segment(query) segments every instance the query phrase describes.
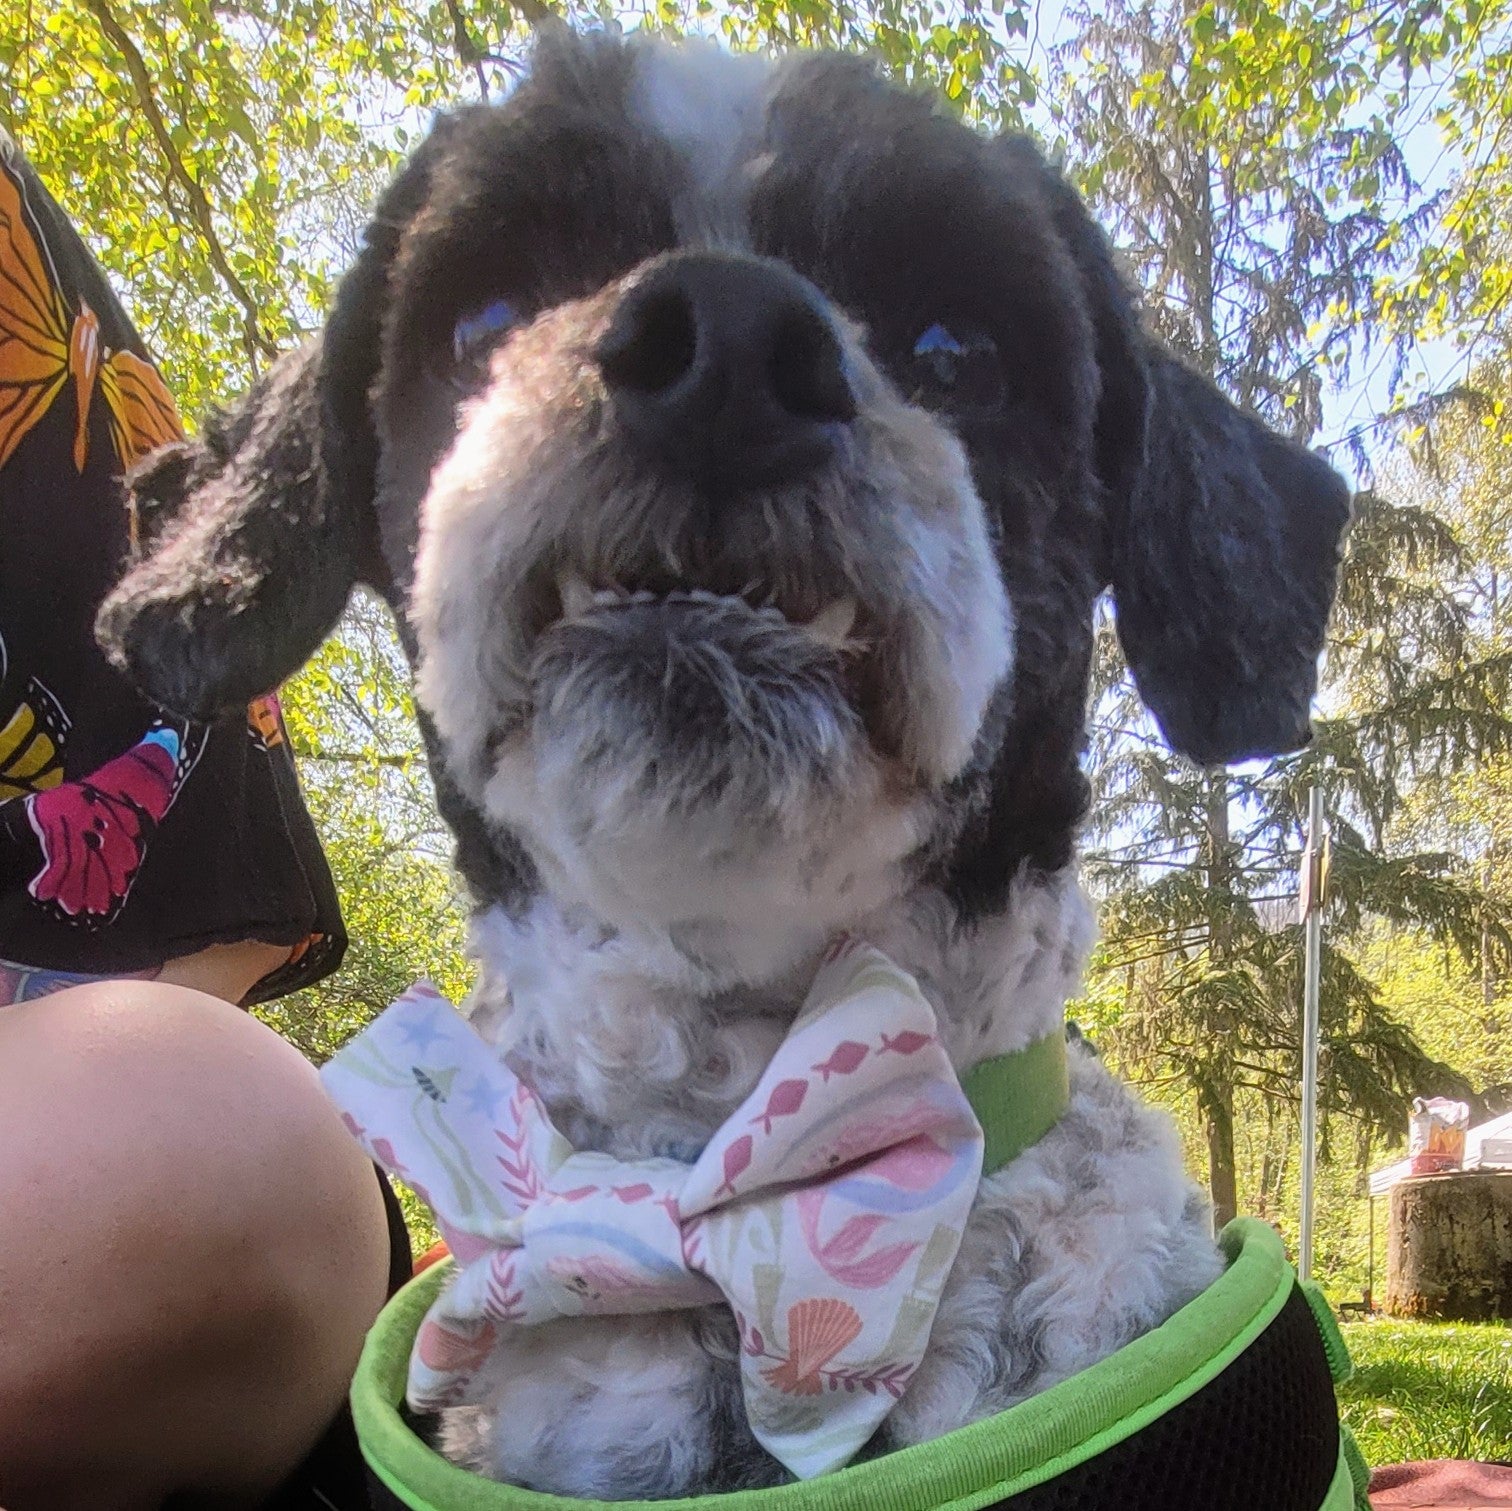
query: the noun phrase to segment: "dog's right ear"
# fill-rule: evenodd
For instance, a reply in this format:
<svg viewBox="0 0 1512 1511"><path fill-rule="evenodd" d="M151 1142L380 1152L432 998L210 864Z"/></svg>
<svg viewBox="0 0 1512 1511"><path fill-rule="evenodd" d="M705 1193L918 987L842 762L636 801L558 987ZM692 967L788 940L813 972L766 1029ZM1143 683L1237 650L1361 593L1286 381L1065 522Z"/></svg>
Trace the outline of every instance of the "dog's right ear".
<svg viewBox="0 0 1512 1511"><path fill-rule="evenodd" d="M187 718L208 721L270 691L303 665L334 627L356 583L388 586L373 507L378 450L368 399L378 373L390 271L403 231L426 195L432 167L448 133L442 123L385 193L366 235L363 252L341 284L334 310L321 336L280 359L228 414L218 417L193 441L174 443L148 458L128 479L140 522L139 556L101 606L95 630L104 652L154 703Z"/></svg>
<svg viewBox="0 0 1512 1511"><path fill-rule="evenodd" d="M128 477L143 554L104 602L97 619L96 634L107 655L155 703L184 717L208 721L274 688L306 660L338 619L355 580L365 502L326 481L319 466L321 344L318 340L279 360L233 411L212 421L198 439L164 447Z"/></svg>

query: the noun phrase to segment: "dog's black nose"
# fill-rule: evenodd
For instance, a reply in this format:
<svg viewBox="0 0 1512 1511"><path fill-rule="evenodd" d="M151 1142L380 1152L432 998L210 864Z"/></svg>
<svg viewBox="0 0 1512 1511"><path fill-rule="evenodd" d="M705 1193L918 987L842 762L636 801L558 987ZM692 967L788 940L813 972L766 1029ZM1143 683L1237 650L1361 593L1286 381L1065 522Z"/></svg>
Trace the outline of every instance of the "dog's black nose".
<svg viewBox="0 0 1512 1511"><path fill-rule="evenodd" d="M595 353L618 413L631 436L663 464L713 486L761 486L794 480L827 461L857 408L841 343L825 298L811 283L780 263L749 256L715 253L680 253L656 265L626 293Z"/></svg>

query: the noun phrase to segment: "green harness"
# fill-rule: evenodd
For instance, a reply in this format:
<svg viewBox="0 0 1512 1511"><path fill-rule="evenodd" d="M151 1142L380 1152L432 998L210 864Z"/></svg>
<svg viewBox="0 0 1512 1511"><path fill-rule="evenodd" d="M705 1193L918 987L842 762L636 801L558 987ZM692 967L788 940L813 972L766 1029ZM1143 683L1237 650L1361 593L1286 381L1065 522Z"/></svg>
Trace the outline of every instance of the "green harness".
<svg viewBox="0 0 1512 1511"><path fill-rule="evenodd" d="M1337 1416L1330 1382L1348 1375L1347 1354L1327 1303L1315 1289L1299 1284L1274 1230L1256 1219L1238 1219L1220 1237L1229 1265L1215 1284L1161 1325L1075 1377L983 1422L817 1479L714 1497L634 1503L660 1511L731 1511L984 1511L1075 1507L1077 1511L1124 1511L1149 1473L1128 1469L1142 1433L1161 1434L1212 1402L1205 1419L1223 1424L1216 1434L1254 1432L1247 1463L1265 1465L1324 1454L1305 1502L1282 1505L1271 1492L1251 1501L1242 1483L1220 1494L1186 1488L1182 1468L1175 1464L1156 1505L1207 1510L1220 1504L1262 1511L1368 1511L1365 1464ZM529 1491L480 1478L447 1462L424 1443L400 1413L410 1352L420 1321L448 1277L449 1262L420 1275L391 1300L371 1331L353 1383L352 1410L362 1451L374 1479L375 1505L412 1511L623 1511L627 1503L578 1500ZM1250 1415L1232 1406L1233 1383L1258 1366L1272 1387L1277 1370L1308 1376L1308 1406L1290 1417L1268 1404ZM1188 1446L1161 1454L1165 1458L1217 1453L1206 1426L1173 1439ZM1286 1405L1286 1382L1269 1392ZM1122 1486L1116 1493L1094 1488L1109 1480Z"/></svg>

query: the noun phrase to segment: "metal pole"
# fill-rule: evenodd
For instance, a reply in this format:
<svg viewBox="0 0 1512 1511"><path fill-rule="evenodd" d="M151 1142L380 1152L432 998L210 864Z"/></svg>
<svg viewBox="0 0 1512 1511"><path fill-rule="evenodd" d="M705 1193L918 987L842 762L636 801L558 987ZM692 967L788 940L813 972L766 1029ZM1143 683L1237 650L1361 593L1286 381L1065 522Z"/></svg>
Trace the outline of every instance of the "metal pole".
<svg viewBox="0 0 1512 1511"><path fill-rule="evenodd" d="M1368 1200L1368 1208L1369 1248L1367 1268L1367 1283L1365 1299L1367 1316L1374 1314L1374 1247L1375 1243L1374 1226L1374 1209L1375 1197L1372 1193Z"/></svg>
<svg viewBox="0 0 1512 1511"><path fill-rule="evenodd" d="M1321 788L1316 784L1311 787L1308 842L1305 860L1308 880L1304 887L1305 923L1305 973L1302 1036L1303 1064L1302 1086L1301 1217L1298 1271L1303 1280L1311 1277L1313 1250L1313 1214L1315 1173L1322 903L1323 803Z"/></svg>

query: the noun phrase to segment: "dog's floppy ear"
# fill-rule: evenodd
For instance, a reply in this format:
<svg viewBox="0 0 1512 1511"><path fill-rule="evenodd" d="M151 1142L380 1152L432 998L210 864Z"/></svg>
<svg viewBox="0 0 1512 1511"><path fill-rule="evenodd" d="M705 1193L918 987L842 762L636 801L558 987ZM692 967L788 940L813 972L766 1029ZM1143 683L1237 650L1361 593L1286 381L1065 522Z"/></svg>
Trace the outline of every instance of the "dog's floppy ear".
<svg viewBox="0 0 1512 1511"><path fill-rule="evenodd" d="M1127 500L1110 500L1109 566L1121 642L1142 695L1174 748L1202 764L1224 763L1296 750L1310 739L1309 707L1336 581L1342 535L1350 514L1347 485L1320 457L1274 433L1168 354L1154 353L1150 359L1151 413L1144 463Z"/></svg>
<svg viewBox="0 0 1512 1511"><path fill-rule="evenodd" d="M230 414L210 422L200 438L156 452L128 479L145 552L105 601L96 620L97 637L108 655L153 702L183 716L207 721L275 687L306 660L338 619L354 582L366 502L326 482L319 467L321 343L316 342L279 360Z"/></svg>
<svg viewBox="0 0 1512 1511"><path fill-rule="evenodd" d="M128 480L139 516L141 554L102 605L95 628L104 651L153 702L185 717L208 721L275 687L305 662L335 625L356 582L387 586L373 509L377 448L368 395L377 375L390 269L403 229L421 201L445 131L439 128L382 198L358 261L341 284L334 309L321 336L279 360L231 412L211 422L196 440L173 444L147 459Z"/></svg>
<svg viewBox="0 0 1512 1511"><path fill-rule="evenodd" d="M1025 145L1016 150L1034 156L1055 225L1077 268L1093 326L1100 382L1094 446L1106 503L1104 579L1113 589L1119 637L1141 693L1172 747L1202 764L1216 764L1296 749L1309 739L1309 710L1349 507L1347 486L1319 457L1276 435L1163 350L1140 329L1131 294L1116 268L1110 247L1073 189Z"/></svg>

